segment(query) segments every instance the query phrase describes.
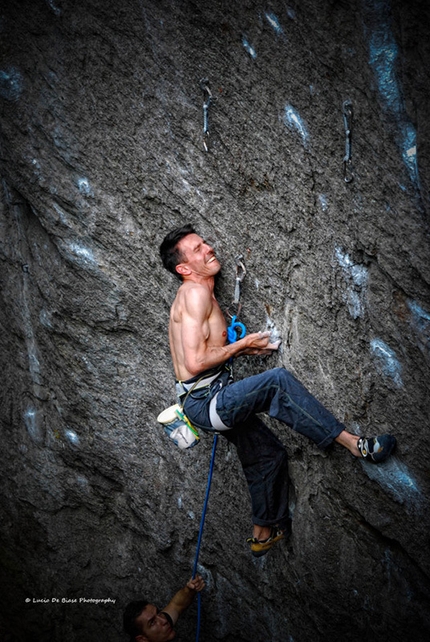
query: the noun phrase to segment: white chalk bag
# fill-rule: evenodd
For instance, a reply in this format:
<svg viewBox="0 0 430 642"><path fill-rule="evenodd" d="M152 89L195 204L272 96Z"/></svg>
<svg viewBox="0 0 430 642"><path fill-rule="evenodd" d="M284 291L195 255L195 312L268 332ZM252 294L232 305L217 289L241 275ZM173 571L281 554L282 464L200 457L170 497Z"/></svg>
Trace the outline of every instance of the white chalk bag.
<svg viewBox="0 0 430 642"><path fill-rule="evenodd" d="M157 416L157 421L162 424L167 435L179 448L184 449L191 448L199 443L200 438L196 429L190 422L183 412L182 408L178 403L166 409Z"/></svg>

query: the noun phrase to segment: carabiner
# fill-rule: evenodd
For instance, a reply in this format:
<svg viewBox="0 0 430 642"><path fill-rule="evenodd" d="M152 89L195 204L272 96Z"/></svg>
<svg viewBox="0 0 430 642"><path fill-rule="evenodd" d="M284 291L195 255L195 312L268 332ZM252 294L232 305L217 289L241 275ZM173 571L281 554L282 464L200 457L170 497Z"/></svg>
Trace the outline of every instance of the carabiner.
<svg viewBox="0 0 430 642"><path fill-rule="evenodd" d="M203 107L203 144L206 152L208 151L208 147L206 139L209 135L209 119L208 117L209 109L212 99L212 95L211 91L209 87L209 82L207 78L200 79L200 86L204 94L207 94L207 96L204 100Z"/></svg>
<svg viewBox="0 0 430 642"><path fill-rule="evenodd" d="M246 328L244 324L238 321L235 314L232 318L230 326L227 329L227 335L229 343L233 343L239 339L243 338L246 334Z"/></svg>
<svg viewBox="0 0 430 642"><path fill-rule="evenodd" d="M240 300L240 296L241 284L246 274L246 270L244 265L242 261L242 255L236 256L236 270L235 291L233 303L238 305Z"/></svg>
<svg viewBox="0 0 430 642"><path fill-rule="evenodd" d="M344 180L347 183L353 182L354 176L352 167L351 150L351 142L352 122L353 114L352 101L346 100L343 104L343 115L345 134L346 139L345 142L345 155L343 160Z"/></svg>

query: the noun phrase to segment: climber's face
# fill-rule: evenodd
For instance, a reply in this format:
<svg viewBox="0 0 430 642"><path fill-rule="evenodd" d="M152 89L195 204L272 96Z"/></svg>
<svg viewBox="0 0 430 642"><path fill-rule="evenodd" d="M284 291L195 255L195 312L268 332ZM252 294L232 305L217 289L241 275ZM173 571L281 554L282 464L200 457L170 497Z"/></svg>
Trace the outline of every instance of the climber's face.
<svg viewBox="0 0 430 642"><path fill-rule="evenodd" d="M178 243L177 247L183 258L181 263L176 266L177 273L184 279L192 279L192 280L211 277L215 276L220 270L221 266L212 247L196 234L192 233L187 235Z"/></svg>

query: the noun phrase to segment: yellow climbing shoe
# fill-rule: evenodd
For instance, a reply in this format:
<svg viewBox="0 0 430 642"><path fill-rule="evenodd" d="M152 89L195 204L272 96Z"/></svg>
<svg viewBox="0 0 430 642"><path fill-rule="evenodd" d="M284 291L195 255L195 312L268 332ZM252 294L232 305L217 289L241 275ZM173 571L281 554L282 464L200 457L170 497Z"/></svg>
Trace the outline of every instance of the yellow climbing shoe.
<svg viewBox="0 0 430 642"><path fill-rule="evenodd" d="M250 545L252 555L256 557L260 557L266 554L271 548L275 543L279 541L285 537L285 530L282 530L277 527L272 527L270 536L265 540L261 541L254 537L247 538L246 542Z"/></svg>

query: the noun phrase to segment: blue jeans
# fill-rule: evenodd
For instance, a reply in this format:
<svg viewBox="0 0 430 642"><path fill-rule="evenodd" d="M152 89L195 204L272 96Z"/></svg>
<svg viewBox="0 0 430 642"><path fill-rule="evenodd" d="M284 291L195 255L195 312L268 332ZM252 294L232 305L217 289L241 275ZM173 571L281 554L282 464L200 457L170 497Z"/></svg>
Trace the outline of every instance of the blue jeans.
<svg viewBox="0 0 430 642"><path fill-rule="evenodd" d="M265 412L314 441L319 448L325 449L345 428L295 377L284 368L277 368L230 384L228 372L224 373L208 387L191 391L185 402L184 410L193 424L205 430L213 431L209 415L209 403L216 394L216 410L220 420L230 429L220 433L235 445L247 480L251 498L254 524L265 526L278 525L285 528L288 518L288 488L287 457L285 449L279 440L256 415L261 412Z"/></svg>

